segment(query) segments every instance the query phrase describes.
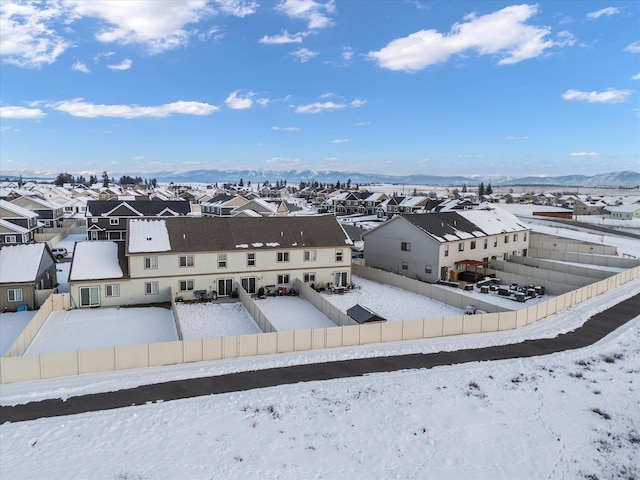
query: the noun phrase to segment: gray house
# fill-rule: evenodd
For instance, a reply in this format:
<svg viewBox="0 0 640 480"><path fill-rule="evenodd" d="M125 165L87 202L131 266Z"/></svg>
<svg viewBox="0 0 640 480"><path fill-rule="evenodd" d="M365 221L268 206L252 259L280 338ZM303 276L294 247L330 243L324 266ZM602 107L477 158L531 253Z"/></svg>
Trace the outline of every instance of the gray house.
<svg viewBox="0 0 640 480"><path fill-rule="evenodd" d="M434 282L441 280L457 280L460 272L468 272L475 275L479 268L486 267L492 259L506 260L510 255L521 255L526 256L529 243L529 229L510 213L498 208L493 209L427 213L396 216L383 224L363 234L364 246L364 257L366 265L425 281Z"/></svg>
<svg viewBox="0 0 640 480"><path fill-rule="evenodd" d="M17 245L5 246L0 248L0 311L14 311L20 308L27 308L31 310L38 308L57 286L56 267L55 260L49 248L43 242Z"/></svg>

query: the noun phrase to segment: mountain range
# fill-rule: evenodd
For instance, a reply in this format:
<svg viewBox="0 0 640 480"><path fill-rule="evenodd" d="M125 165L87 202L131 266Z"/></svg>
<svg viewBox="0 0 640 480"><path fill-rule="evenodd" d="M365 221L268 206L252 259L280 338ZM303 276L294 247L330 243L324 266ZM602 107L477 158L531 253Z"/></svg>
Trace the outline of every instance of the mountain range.
<svg viewBox="0 0 640 480"><path fill-rule="evenodd" d="M364 185L380 183L392 184L447 186L477 185L481 183L497 186L522 186L527 185L538 186L589 187L640 188L640 172L624 171L607 173L590 176L586 175L514 177L510 176L440 176L421 174L399 176L351 171L316 170L193 170L184 172L129 173L125 175L138 176L147 179L155 178L158 182L167 183L237 183L242 179L244 183L256 183L285 181L289 184L297 185L301 182L316 182L333 184L337 182L346 183L349 179L352 184ZM23 180L51 181L56 177L29 177L24 173ZM116 179L125 174L110 174ZM10 179L17 179L17 176L1 176Z"/></svg>

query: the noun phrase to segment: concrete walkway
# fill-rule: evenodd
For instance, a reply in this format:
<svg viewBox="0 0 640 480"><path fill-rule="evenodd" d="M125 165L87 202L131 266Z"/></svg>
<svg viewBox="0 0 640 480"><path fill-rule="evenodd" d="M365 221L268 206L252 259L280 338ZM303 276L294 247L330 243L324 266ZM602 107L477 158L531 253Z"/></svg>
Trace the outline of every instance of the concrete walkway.
<svg viewBox="0 0 640 480"><path fill-rule="evenodd" d="M378 372L391 372L400 370L426 368L472 362L532 357L585 347L593 344L640 314L640 293L592 317L576 330L550 339L528 340L520 343L493 347L426 354L415 354L386 357L356 359L243 372L211 377L179 380L110 392L85 395L63 399L51 399L13 406L0 406L0 423L16 422L133 406L149 403L254 389L294 383L352 377Z"/></svg>

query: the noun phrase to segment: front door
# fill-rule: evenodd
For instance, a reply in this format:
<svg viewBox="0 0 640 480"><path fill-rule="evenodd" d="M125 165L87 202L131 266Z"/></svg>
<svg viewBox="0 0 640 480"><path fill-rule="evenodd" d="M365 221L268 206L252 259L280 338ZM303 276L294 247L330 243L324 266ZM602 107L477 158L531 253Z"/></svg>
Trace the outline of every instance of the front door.
<svg viewBox="0 0 640 480"><path fill-rule="evenodd" d="M441 269L440 276L441 280L446 281L447 279L448 272L448 268L445 266L443 267L441 267Z"/></svg>

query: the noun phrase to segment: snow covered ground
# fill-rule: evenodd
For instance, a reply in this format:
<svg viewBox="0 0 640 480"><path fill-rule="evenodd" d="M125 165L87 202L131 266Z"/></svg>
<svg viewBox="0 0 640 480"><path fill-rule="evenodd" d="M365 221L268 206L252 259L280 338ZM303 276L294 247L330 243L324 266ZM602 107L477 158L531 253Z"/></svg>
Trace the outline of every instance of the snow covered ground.
<svg viewBox="0 0 640 480"><path fill-rule="evenodd" d="M0 356L5 354L37 312L38 311L33 310L29 311L13 312L0 313Z"/></svg>
<svg viewBox="0 0 640 480"><path fill-rule="evenodd" d="M87 234L71 234L66 237L60 241L56 244L54 246L58 248L66 248L68 252L68 259L72 256L74 249L75 243L79 241L87 241Z"/></svg>
<svg viewBox="0 0 640 480"><path fill-rule="evenodd" d="M353 276L353 282L357 288L342 294L323 292L324 298L345 313L350 308L357 304L368 308L389 321L415 320L425 318L462 315L463 311L432 299L390 286L381 284L358 276Z"/></svg>
<svg viewBox="0 0 640 480"><path fill-rule="evenodd" d="M306 330L316 328L336 327L336 325L330 319L302 297L281 296L277 297L268 297L257 301L257 305L266 316L277 331Z"/></svg>
<svg viewBox="0 0 640 480"><path fill-rule="evenodd" d="M52 312L25 353L25 355L35 355L45 353L63 352L123 345L132 345L172 341L179 339L177 333L171 310L157 307L146 308L118 308L78 309Z"/></svg>
<svg viewBox="0 0 640 480"><path fill-rule="evenodd" d="M234 303L218 303L176 304L176 310L179 317L182 334L184 340L261 333L260 329L241 302Z"/></svg>

